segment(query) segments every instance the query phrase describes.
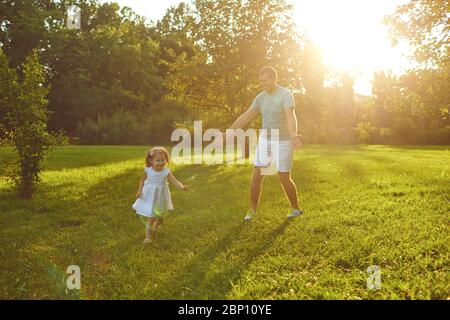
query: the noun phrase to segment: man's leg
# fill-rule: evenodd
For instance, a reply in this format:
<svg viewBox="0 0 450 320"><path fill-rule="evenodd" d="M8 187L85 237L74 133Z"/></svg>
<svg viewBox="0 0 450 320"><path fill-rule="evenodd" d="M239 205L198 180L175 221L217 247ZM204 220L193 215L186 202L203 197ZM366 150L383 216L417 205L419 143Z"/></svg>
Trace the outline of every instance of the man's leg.
<svg viewBox="0 0 450 320"><path fill-rule="evenodd" d="M292 209L297 209L297 210L301 209L299 208L297 192L296 186L294 182L291 178L291 173L290 171L288 172L278 172L279 180L284 190L286 195L290 202Z"/></svg>
<svg viewBox="0 0 450 320"><path fill-rule="evenodd" d="M250 184L250 209L246 216L245 216L244 220L248 221L252 219L257 209L261 191L261 187L264 176L261 171L261 167L266 166L268 162L270 165L271 159L269 156L269 150L267 142L263 139L259 139L253 164L254 164L254 168Z"/></svg>
<svg viewBox="0 0 450 320"><path fill-rule="evenodd" d="M255 166L253 172L250 185L250 209L252 213L256 213L257 208L260 196L261 190L262 181L265 175L261 175L261 168Z"/></svg>

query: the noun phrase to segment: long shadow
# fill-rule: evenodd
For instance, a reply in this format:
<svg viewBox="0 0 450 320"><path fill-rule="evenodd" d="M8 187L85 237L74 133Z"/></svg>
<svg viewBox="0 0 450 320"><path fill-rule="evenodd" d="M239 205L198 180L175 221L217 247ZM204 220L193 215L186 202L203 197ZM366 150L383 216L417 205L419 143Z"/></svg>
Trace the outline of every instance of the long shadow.
<svg viewBox="0 0 450 320"><path fill-rule="evenodd" d="M52 150L44 164L44 170L57 171L90 167L111 165L126 161L136 161L136 163L142 163L145 156L145 149L137 150L131 147L128 153L127 148L123 147L117 146L117 150L102 148L100 145L98 148L94 146L88 146L84 153L84 155L82 149L78 150L69 148L65 150ZM80 154L83 154L83 157L79 157ZM76 158L76 163L72 162Z"/></svg>
<svg viewBox="0 0 450 320"><path fill-rule="evenodd" d="M136 152L134 152L130 155L125 152L122 154L115 154L113 157L105 151L101 152L101 148L99 147L100 152L95 153L95 147L87 147L84 153L81 148L77 150L71 146L66 147L60 147L49 152L48 156L43 163L43 171L57 171L66 170L111 164L131 160L138 159ZM16 159L14 151L10 148L0 148L0 175L4 174L5 169L13 165ZM142 154L139 158L144 159L145 154L143 151ZM80 155L84 155L81 158Z"/></svg>
<svg viewBox="0 0 450 320"><path fill-rule="evenodd" d="M257 247L252 250L249 250L248 254L242 257L240 261L235 263L234 265L221 272L215 274L211 281L212 284L222 282L222 286L219 286L222 290L219 291L218 299L222 299L226 297L226 293L230 291L232 286L241 278L242 274L251 264L255 260L269 250L274 241L281 235L282 235L292 220L286 220L276 228L259 243Z"/></svg>
<svg viewBox="0 0 450 320"><path fill-rule="evenodd" d="M222 271L214 274L211 281L207 281L205 289L205 281L216 258L231 247L235 241L239 242L241 233L251 226L244 223L239 216L239 223L230 222L229 217L215 215L211 217L212 221L209 225L202 224L200 220L205 219L205 215L192 215L192 210L201 203L205 203L205 199L216 192L216 188L220 188L220 197L228 197L223 192L223 185L208 185L208 194L197 194L189 200L196 206L189 204L186 210L189 214L190 223L198 228L198 234L204 234L213 228L219 231L225 226L226 232L219 240L214 242L193 258L194 260L166 279L159 286L163 290L156 292L157 298L183 299L190 298L205 298L206 296L223 297L231 287L231 282L237 281L243 271L252 261L269 248L278 235L282 233L288 224L288 222L283 223L263 238L262 242L251 243L247 254L238 257L236 261ZM219 165L206 168L188 166L179 168L173 172L178 177L186 177L193 174L200 175L199 180L195 180L197 184L204 184L203 180L207 180L213 174L217 180L230 181L233 176L240 175L242 171L237 172L233 170L223 172ZM91 187L92 192L98 192L111 185L117 185L122 181L129 181L131 172L127 172L106 180ZM129 212L134 215L129 207L132 199L126 202L124 195L116 190L111 192L103 191L104 196L115 201L122 199L120 203L124 201L128 205L122 209ZM123 236L124 238L117 242L117 246L123 246L125 242L130 245L140 245L141 239L137 240L136 234ZM178 234L167 232L159 245L159 250L164 249L167 243L173 243L179 238ZM173 256L177 256L177 252L184 252L187 246L196 246L194 242L203 240L193 238L193 242L177 247L171 246L170 250ZM113 221L106 221L112 223L111 228L117 232L115 236L120 236L120 224L127 223L124 219L120 218ZM170 218L173 225L183 223L183 215L174 215ZM134 190L135 180L131 182L122 183L122 188ZM233 201L236 203L237 199L230 199L225 202Z"/></svg>
<svg viewBox="0 0 450 320"><path fill-rule="evenodd" d="M331 160L333 163L343 169L344 177L360 183L365 183L370 182L370 177L373 176L373 171L371 172L372 169L366 166L367 162L371 162L370 165L377 164L382 164L384 174L387 170L393 176L405 173L409 175L417 175L416 171L407 169L403 165L400 170L394 165L398 164L402 164L402 162L382 155L375 154L370 150L364 150L361 152L356 152L351 158L347 157L335 158Z"/></svg>
<svg viewBox="0 0 450 320"><path fill-rule="evenodd" d="M87 189L84 195L79 198L60 198L57 189L65 186L69 187L73 182L68 181L58 186L48 186L50 195L45 195L45 186L42 187L34 200L25 206L30 213L38 213L41 209L50 214L56 211L55 215L32 216L32 220L26 220L26 226L40 229L41 221L46 233L33 232L32 237L26 237L26 228L18 233L23 240L14 247L5 248L4 254L10 255L24 247L36 246L47 249L36 255L25 250L22 254L15 256L17 263L8 265L9 272L22 276L26 274L26 268L21 271L19 259L24 258L38 268L46 268L42 261L46 261L50 264L67 263L66 259L72 255L74 247L80 252L85 252L80 258L88 260L82 263L89 265L91 252L98 252L103 240L116 237L120 239L110 246L111 250L129 245L140 245L140 234L129 234L130 224L140 225L131 209L131 205L139 174L133 168L102 180ZM176 288L181 283L187 282L187 287L204 288L204 293L187 293L180 297L174 292L170 292L170 298L206 297L204 296L223 297L231 288L231 282L236 282L247 267L259 256L264 253L287 226L288 222L282 224L263 237L259 242L248 243L248 252L243 255L239 254L236 260L214 274L208 273L215 260L222 252L233 248L233 242L243 241L241 235L248 226L243 223L229 223L229 217L215 216L211 225L213 228L225 225L226 234L208 247L190 263L167 280L162 288ZM193 174L200 176L194 183L205 188L212 193L220 191L219 197L231 197L225 200L235 207L246 207L246 202L241 204L238 199L230 199L235 196L224 194L223 184L206 185L205 182L212 176L227 183L235 176L239 176L251 169L244 167L234 170L225 170L220 166L186 166L175 168L175 175L185 178ZM89 228L83 228L83 224L100 223L101 230L97 235L88 236ZM70 238L69 234L78 235L75 240L86 234L90 240L66 243L60 243L58 239ZM193 198L196 206L204 203L208 195L201 194ZM102 252L107 265L113 259L107 249ZM168 243L174 240L180 235L165 233ZM193 225L205 217L200 215L193 215ZM181 216L175 216L172 220L173 224L182 223ZM13 208L20 208L25 204L17 203ZM211 281L205 284L206 277L211 275ZM186 246L174 249L184 252ZM67 232L68 236L60 237L61 232ZM127 252L121 255L126 260ZM211 230L206 230L197 230L201 233ZM49 291L49 295L56 294ZM200 224L200 229L205 226ZM62 270L66 267L61 265ZM14 284L10 283L12 289Z"/></svg>
<svg viewBox="0 0 450 320"><path fill-rule="evenodd" d="M211 268L216 261L217 257L233 247L235 242L241 246L243 240L241 236L243 232L252 226L243 222L241 216L238 223L229 222L230 218L216 215L211 217L213 222L207 226L201 223L204 215L191 215L192 211L189 218L192 225L202 228L198 230L198 234L204 234L212 228L219 230L226 226L226 234L203 250L200 254L194 256L192 261L163 281L158 287L164 288L161 292L156 292L157 298L183 299L212 297L221 298L231 289L232 283L237 281L248 265L267 250L279 235L283 233L290 221L285 221L266 235L262 235L262 241L248 243L248 252L243 255L239 254L236 260L230 263L230 265L216 272L211 272ZM219 166L210 166L206 168L198 166L188 166L175 169L174 174L181 179L193 175L199 175L199 179L194 183L201 185L213 175L216 180L229 181L236 176L240 176L249 169L243 167L236 170L224 170ZM220 197L229 197L223 193L223 185L212 184L207 186L208 190L206 195L202 193L194 196L190 200L195 206L205 203L205 199L216 192L221 191ZM92 192L104 190L103 186L116 185L121 181L130 179L131 172L127 172L101 182L92 187ZM158 250L164 249L166 243L173 243L180 235L167 232ZM117 245L140 243L140 238L136 241L136 236L132 235L120 240ZM195 246L196 239L190 239L195 242L187 244L180 247L170 248L175 257L177 252L184 252L187 246L191 245ZM123 194L118 194L105 192L105 196L117 200L122 198L125 202ZM175 215L170 218L172 224L183 223L182 215ZM122 188L134 190L134 181L122 183ZM124 220L110 222L114 224L113 229L118 227ZM194 210L193 204L188 204L187 211ZM224 202L231 201L240 205L237 199L229 199ZM125 210L131 212L128 201ZM246 203L241 205L245 207Z"/></svg>
<svg viewBox="0 0 450 320"><path fill-rule="evenodd" d="M247 253L232 261L227 261L228 266L219 272L215 272L211 269L218 257L229 249L233 247L233 243L238 243L239 247L243 245L243 241L240 237L243 231L250 227L248 223L243 222L230 229L227 234L200 254L191 262L186 265L173 276L169 278L162 285L163 288L173 288L160 298L165 299L222 299L226 298L226 294L232 289L233 284L237 282L251 263L268 250L277 237L283 233L291 220L286 220L274 229L268 234L263 236L262 241L255 243L250 243L247 249Z"/></svg>
<svg viewBox="0 0 450 320"><path fill-rule="evenodd" d="M367 169L364 168L364 166L357 162L352 160L346 159L342 159L339 164L344 170L345 174L353 180L357 180L362 181L367 177Z"/></svg>
<svg viewBox="0 0 450 320"><path fill-rule="evenodd" d="M365 145L358 144L360 145L338 144L315 144L311 145L306 145L305 147L307 151L314 151L315 154L326 155L335 155L350 152L363 151L365 146Z"/></svg>
<svg viewBox="0 0 450 320"><path fill-rule="evenodd" d="M198 298L202 297L205 293L197 293L197 291L215 258L227 248L239 235L243 230L245 226L242 222L232 228L219 240L214 243L196 257L193 262L189 263L176 273L173 277L171 276L166 282L162 284L161 288L171 288L172 291L169 291L167 297L163 297L161 298L174 299L183 299Z"/></svg>
<svg viewBox="0 0 450 320"><path fill-rule="evenodd" d="M136 181L130 179L133 170L129 170L101 181L94 186L88 189L85 195L78 198L70 196L66 198L62 194L57 192L58 188L71 188L75 183L71 181L66 181L58 186L43 183L38 189L32 200L20 200L10 189L0 193L0 202L5 204L4 209L19 212L21 214L5 214L0 216L0 232L10 235L9 239L0 239L2 246L1 254L5 259L0 260L0 265L5 274L13 274L29 287L30 276L29 267L33 266L33 274L47 274L45 270L52 265L56 265L62 261L67 265L59 265L61 270L65 270L71 261L66 261L68 257L73 256L74 248L85 246L89 251L98 250L99 243L94 243L93 240L100 242L98 234L88 241L73 242L69 237L60 238L65 232L76 235L83 230L82 226L91 223L99 223L95 219L104 218L104 223L112 226L112 232L119 230L126 218L120 218L115 221L110 217L103 207L102 203L115 201L119 207L125 204L129 208L129 200L124 203L129 193L124 193L123 188L135 191L135 187L131 188L131 184L135 185ZM17 283L5 281L6 288L10 287L10 291L27 298L31 298L31 293L27 294L14 289ZM46 294L54 298L67 298L67 296L58 296L58 293L52 291L54 279L48 279L48 290ZM116 190L111 190L111 185L124 187ZM111 234L106 236L111 239ZM86 256L82 255L83 260Z"/></svg>
<svg viewBox="0 0 450 320"><path fill-rule="evenodd" d="M413 177L419 180L426 180L430 179L429 173L425 171L422 172L413 168L407 166L412 164L406 159L391 158L387 156L380 155L374 154L362 154L360 158L372 161L376 163L382 163L386 171L392 176L398 176L405 175L409 177Z"/></svg>
<svg viewBox="0 0 450 320"><path fill-rule="evenodd" d="M449 150L449 146L447 145L404 145L400 144L396 145L390 145L377 145L380 146L387 147L395 149L404 150L421 150L425 151L430 150Z"/></svg>

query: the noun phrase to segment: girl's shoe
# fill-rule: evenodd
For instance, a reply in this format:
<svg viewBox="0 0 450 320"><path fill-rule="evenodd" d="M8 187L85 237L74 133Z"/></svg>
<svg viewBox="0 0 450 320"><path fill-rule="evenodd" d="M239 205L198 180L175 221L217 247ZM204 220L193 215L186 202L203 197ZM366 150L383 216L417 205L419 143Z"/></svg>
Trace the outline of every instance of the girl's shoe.
<svg viewBox="0 0 450 320"><path fill-rule="evenodd" d="M299 216L303 214L303 211L300 209L294 209L291 213L287 215L287 218L293 218Z"/></svg>
<svg viewBox="0 0 450 320"><path fill-rule="evenodd" d="M245 221L249 221L253 219L255 217L256 213L257 212L248 211L245 217L244 218Z"/></svg>
<svg viewBox="0 0 450 320"><path fill-rule="evenodd" d="M143 240L143 244L148 244L152 242L152 239L147 239L147 238Z"/></svg>

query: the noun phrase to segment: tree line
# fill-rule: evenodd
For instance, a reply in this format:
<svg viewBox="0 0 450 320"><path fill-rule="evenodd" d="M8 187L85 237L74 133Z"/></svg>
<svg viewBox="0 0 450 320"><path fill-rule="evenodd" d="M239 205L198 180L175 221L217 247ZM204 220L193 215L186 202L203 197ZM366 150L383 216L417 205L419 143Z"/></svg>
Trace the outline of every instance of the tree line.
<svg viewBox="0 0 450 320"><path fill-rule="evenodd" d="M1 49L8 59L8 67L18 69L33 50L37 52L46 74L45 87L49 88L48 98L48 129L52 132L62 131L86 144L130 144L167 143L174 127L192 125L192 119L203 120L206 126L224 128L249 105L259 90L257 75L260 68L266 65L274 66L279 71L280 83L295 92L300 127L306 143L448 143L450 137L448 112L449 96L448 37L448 1L411 1L386 18L394 40L405 38L416 47L416 57L425 67L411 70L399 77L381 72L374 74L372 98L353 93L353 79L346 73L331 75L338 80L333 87L324 87L324 79L331 74L323 64L320 49L296 30L292 16L292 6L281 0L226 1L222 0L209 1L197 0L170 8L158 22L148 21L128 8L121 8L115 3L101 3L97 0L63 1L44 0L34 1L0 2L2 14L0 39ZM82 15L80 30L68 30L66 10L72 4L80 6ZM404 16L416 17L405 23Z"/></svg>
<svg viewBox="0 0 450 320"><path fill-rule="evenodd" d="M15 146L23 176L40 170L38 163L50 146L69 139L72 143L93 144L165 144L170 142L170 134L177 127L191 127L194 120L203 120L203 128L225 129L250 103L260 90L258 84L258 70L269 64L278 70L280 84L294 91L300 130L305 143L367 143L448 144L450 140L450 121L449 117L450 89L448 0L410 1L385 18L393 43L407 40L415 49L414 59L419 66L400 76L382 72L374 73L372 96L354 94L352 76L344 73L334 74L324 65L319 48L296 29L292 16L293 7L283 0L194 0L171 7L159 21L149 21L126 7L121 8L116 2L105 3L94 0L17 0L0 2L0 140L2 144ZM81 8L81 29L68 29L67 24L67 10L71 4ZM24 170L26 154L36 155L29 168ZM325 80L330 77L336 79L333 86L324 86ZM37 179L37 175L30 174L28 180Z"/></svg>

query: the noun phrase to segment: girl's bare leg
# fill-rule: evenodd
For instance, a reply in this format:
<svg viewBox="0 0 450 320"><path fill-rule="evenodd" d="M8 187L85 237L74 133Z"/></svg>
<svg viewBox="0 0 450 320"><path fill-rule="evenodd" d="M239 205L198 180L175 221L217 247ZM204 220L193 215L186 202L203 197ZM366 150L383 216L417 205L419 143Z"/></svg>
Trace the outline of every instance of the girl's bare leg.
<svg viewBox="0 0 450 320"><path fill-rule="evenodd" d="M146 226L146 237L144 241L144 242L148 242L152 240L152 225L154 222L155 218L151 217L149 217Z"/></svg>
<svg viewBox="0 0 450 320"><path fill-rule="evenodd" d="M156 237L159 225L162 223L163 219L159 218L153 218L153 221L151 225L151 231L152 239L155 239Z"/></svg>

